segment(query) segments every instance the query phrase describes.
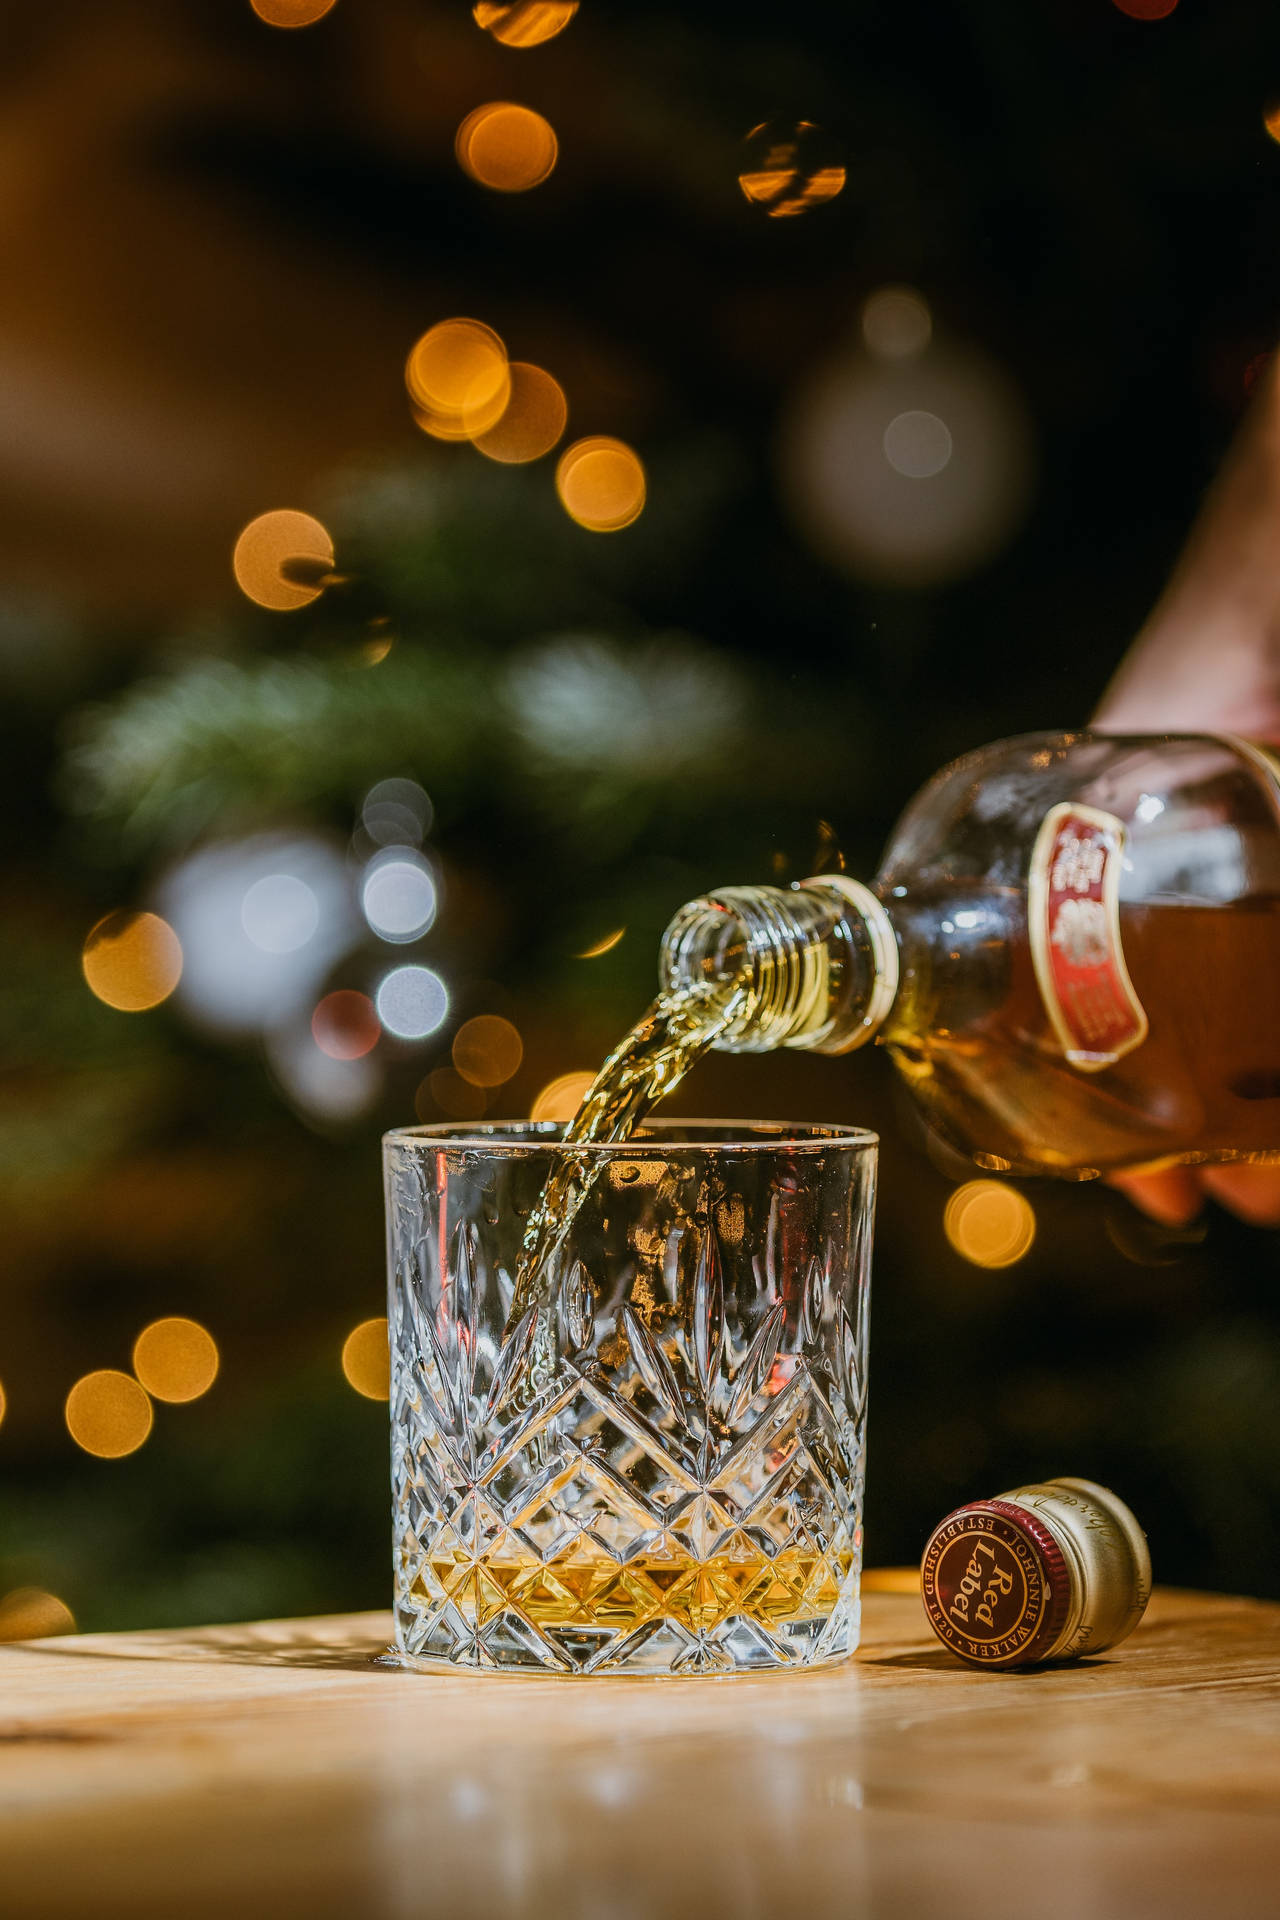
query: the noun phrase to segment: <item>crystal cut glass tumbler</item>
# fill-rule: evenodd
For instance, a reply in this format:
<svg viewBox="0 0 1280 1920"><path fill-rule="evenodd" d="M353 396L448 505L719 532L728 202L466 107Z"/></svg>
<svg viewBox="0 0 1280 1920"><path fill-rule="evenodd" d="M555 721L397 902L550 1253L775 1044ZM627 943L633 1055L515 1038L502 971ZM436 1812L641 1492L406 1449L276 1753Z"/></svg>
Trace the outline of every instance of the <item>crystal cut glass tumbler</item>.
<svg viewBox="0 0 1280 1920"><path fill-rule="evenodd" d="M857 1644L866 1396L867 1311L877 1137L833 1126L650 1122L626 1145L563 1146L555 1124L415 1127L386 1135L396 1633L404 1663L565 1674L703 1674L813 1665L843 1657ZM531 1210L566 1155L575 1158L580 1206L531 1288L520 1261Z"/></svg>

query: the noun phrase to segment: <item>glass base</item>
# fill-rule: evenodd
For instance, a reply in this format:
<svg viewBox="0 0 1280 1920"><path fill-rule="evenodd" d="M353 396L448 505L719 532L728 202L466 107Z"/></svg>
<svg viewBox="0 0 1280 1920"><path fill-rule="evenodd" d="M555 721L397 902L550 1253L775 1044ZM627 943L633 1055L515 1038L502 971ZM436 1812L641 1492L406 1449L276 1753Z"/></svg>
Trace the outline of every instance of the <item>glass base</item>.
<svg viewBox="0 0 1280 1920"><path fill-rule="evenodd" d="M428 1621L415 1609L400 1608L397 1624L399 1642L392 1654L398 1665L430 1672L466 1670L555 1674L566 1677L719 1675L816 1667L844 1661L858 1645L860 1620L856 1575L826 1612L811 1610L780 1616L778 1604L779 1569L755 1574L755 1594L739 1584L736 1610L724 1594L736 1577L723 1567L694 1564L683 1570L670 1569L673 1584L651 1617L635 1620L632 1598L626 1622L608 1622L609 1592L595 1612L564 1605L555 1591L564 1585L554 1565L528 1577L524 1595L475 1613L475 1590L498 1587L489 1570L475 1566L466 1577L466 1590ZM610 1587L643 1591L654 1586L654 1563L642 1568L617 1567ZM520 1598L537 1601L550 1593L557 1602L549 1619L545 1605L517 1610ZM799 1570L783 1561L782 1574L796 1579ZM810 1573L811 1582L823 1580L821 1563ZM763 1610L772 1599L772 1618Z"/></svg>

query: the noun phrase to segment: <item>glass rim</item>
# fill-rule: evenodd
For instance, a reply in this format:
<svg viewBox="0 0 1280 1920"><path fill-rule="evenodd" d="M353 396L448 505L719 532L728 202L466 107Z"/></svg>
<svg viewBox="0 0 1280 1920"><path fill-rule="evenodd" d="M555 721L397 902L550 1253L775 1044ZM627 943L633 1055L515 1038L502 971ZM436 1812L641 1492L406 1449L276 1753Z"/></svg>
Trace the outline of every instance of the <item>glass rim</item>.
<svg viewBox="0 0 1280 1920"><path fill-rule="evenodd" d="M824 1122L803 1123L695 1118L655 1118L642 1123L643 1131L622 1142L566 1142L557 1136L567 1122L523 1120L430 1123L390 1129L382 1137L383 1146L439 1146L499 1149L507 1153L545 1153L550 1150L598 1159L637 1159L683 1149L710 1155L776 1152L815 1153L836 1151L875 1152L881 1136L869 1129ZM698 1136L697 1129L742 1129L743 1138L713 1139Z"/></svg>

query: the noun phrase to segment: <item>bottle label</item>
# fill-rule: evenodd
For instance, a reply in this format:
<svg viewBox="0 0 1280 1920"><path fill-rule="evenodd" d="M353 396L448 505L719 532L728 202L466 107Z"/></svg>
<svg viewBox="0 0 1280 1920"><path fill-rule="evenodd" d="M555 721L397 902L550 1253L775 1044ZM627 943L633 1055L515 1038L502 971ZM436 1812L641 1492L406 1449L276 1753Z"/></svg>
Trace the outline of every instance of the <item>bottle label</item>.
<svg viewBox="0 0 1280 1920"><path fill-rule="evenodd" d="M1043 1003L1068 1063L1082 1071L1097 1071L1110 1066L1145 1039L1149 1025L1130 979L1123 954L1119 910L1119 885L1126 829L1122 821L1110 814L1072 801L1054 807L1043 820L1033 849L1028 881L1028 922L1033 960Z"/></svg>
<svg viewBox="0 0 1280 1920"><path fill-rule="evenodd" d="M963 1659L975 1665L1000 1667L1028 1664L1052 1652L1063 1627L1070 1603L1070 1576L1054 1536L1044 1524L1008 1500L974 1501L942 1521L927 1544L921 1566L921 1589L925 1610L938 1637Z"/></svg>

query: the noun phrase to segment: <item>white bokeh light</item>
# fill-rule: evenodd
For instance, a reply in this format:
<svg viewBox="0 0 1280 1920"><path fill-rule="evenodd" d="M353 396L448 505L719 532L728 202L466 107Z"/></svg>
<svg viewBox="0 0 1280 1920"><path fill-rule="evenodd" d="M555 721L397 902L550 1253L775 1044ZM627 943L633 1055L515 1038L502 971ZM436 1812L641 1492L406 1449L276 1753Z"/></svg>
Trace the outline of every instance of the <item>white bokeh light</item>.
<svg viewBox="0 0 1280 1920"><path fill-rule="evenodd" d="M1030 501L1033 461L1030 422L1020 394L1004 370L974 348L934 341L915 355L846 351L812 370L789 403L780 443L782 485L790 512L809 543L838 569L866 582L920 587L959 579L990 560L1008 541Z"/></svg>
<svg viewBox="0 0 1280 1920"><path fill-rule="evenodd" d="M173 1003L197 1023L223 1033L244 1034L278 1028L311 1007L331 967L358 943L362 931L343 855L321 838L266 833L202 847L172 867L156 889L156 908L179 935L185 963ZM316 921L310 932L298 940L313 911Z"/></svg>
<svg viewBox="0 0 1280 1920"><path fill-rule="evenodd" d="M244 930L253 944L267 954L284 954L294 952L313 937L319 926L320 910L315 891L303 880L291 872L264 875L247 889L241 905L241 919Z"/></svg>
<svg viewBox="0 0 1280 1920"><path fill-rule="evenodd" d="M309 1026L287 1028L269 1036L266 1043L267 1058L281 1089L295 1109L311 1119L341 1123L357 1119L371 1107L382 1088L382 1068L372 1053L338 1061L318 1047Z"/></svg>
<svg viewBox="0 0 1280 1920"><path fill-rule="evenodd" d="M380 846L411 846L419 844L431 825L433 810L430 798L418 783L408 778L394 777L377 782L365 796L361 810L361 825L371 841Z"/></svg>
<svg viewBox="0 0 1280 1920"><path fill-rule="evenodd" d="M394 942L415 940L431 926L436 916L437 892L430 868L422 857L402 848L390 856L371 863L363 883L361 903L370 928L383 939Z"/></svg>
<svg viewBox="0 0 1280 1920"><path fill-rule="evenodd" d="M883 441L885 457L896 472L913 479L929 479L941 473L951 459L953 447L952 436L945 422L935 414L921 409L911 409L895 416L884 430Z"/></svg>
<svg viewBox="0 0 1280 1920"><path fill-rule="evenodd" d="M413 1040L425 1038L438 1031L447 1016L449 1005L448 991L439 975L429 968L419 965L406 965L394 969L383 978L375 997L376 1011L385 1030L398 1037Z"/></svg>

